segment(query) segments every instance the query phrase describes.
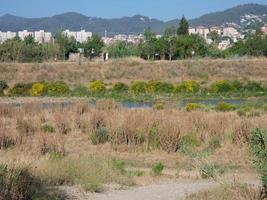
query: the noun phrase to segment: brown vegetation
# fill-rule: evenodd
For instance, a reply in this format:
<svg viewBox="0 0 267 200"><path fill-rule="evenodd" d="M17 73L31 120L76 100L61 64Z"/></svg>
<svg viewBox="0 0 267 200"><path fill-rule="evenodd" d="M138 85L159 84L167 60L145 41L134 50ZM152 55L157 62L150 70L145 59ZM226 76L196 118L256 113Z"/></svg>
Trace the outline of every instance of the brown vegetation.
<svg viewBox="0 0 267 200"><path fill-rule="evenodd" d="M211 82L216 80L227 79L231 80L236 79L262 81L266 86L267 68L267 60L263 58L239 59L228 60L222 59L213 60L211 59L202 59L178 61L168 62L170 61L158 61L150 62L135 58L126 58L128 59L111 60L107 62L90 62L79 65L76 63L67 62L35 63L30 64L14 63L0 63L0 80L6 80L10 85L19 82L29 82L46 80L49 81L55 81L62 80L72 85L80 83L87 85L91 80L101 79L108 83L121 82L129 83L134 80L163 80L169 82L179 82L183 80L196 80L200 81Z"/></svg>

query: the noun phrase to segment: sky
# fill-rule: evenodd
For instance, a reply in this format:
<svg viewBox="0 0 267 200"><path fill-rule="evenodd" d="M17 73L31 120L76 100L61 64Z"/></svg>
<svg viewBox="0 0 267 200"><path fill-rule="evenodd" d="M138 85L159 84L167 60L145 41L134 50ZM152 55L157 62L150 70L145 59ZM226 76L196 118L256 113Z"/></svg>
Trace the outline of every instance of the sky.
<svg viewBox="0 0 267 200"><path fill-rule="evenodd" d="M238 5L248 3L258 3L267 5L267 0L0 0L1 4L0 9L0 15L11 14L18 16L31 18L34 17L45 17L66 12L78 12L87 16L109 18L119 18L125 16L132 16L138 14L166 21L179 18L183 15L190 19L197 17L210 12L219 11Z"/></svg>

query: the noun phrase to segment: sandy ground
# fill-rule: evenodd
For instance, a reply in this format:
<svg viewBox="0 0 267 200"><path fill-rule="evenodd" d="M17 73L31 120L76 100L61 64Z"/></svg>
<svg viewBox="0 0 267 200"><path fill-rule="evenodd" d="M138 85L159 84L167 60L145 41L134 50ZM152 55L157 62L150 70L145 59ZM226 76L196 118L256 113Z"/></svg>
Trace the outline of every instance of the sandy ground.
<svg viewBox="0 0 267 200"><path fill-rule="evenodd" d="M199 180L195 181L189 180L181 180L179 181L173 181L163 182L155 184L143 186L125 188L115 187L107 189L103 192L99 193L87 193L76 187L62 187L59 189L66 193L67 199L72 200L181 200L185 199L188 195L214 188L220 187L220 181L208 180ZM254 178L248 177L244 177L241 182L250 184L256 186L260 186L260 181ZM229 184L229 177L223 181L227 180ZM235 180L231 179L231 181Z"/></svg>

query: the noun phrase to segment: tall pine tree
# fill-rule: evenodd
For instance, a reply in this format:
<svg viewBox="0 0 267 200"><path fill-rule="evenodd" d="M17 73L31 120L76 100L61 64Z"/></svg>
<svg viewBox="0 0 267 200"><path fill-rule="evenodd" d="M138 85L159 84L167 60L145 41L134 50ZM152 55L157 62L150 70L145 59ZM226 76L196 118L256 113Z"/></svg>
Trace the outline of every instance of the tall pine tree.
<svg viewBox="0 0 267 200"><path fill-rule="evenodd" d="M178 27L177 34L180 35L187 35L189 34L188 30L189 28L189 23L185 17L183 16L179 24L179 29Z"/></svg>

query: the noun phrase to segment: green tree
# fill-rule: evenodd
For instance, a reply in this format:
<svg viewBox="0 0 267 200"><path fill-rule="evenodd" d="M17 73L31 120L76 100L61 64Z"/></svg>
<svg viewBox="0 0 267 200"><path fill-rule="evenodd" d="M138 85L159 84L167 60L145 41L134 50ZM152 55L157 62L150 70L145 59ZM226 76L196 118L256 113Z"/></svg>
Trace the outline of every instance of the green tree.
<svg viewBox="0 0 267 200"><path fill-rule="evenodd" d="M91 38L88 38L87 42L83 43L82 46L84 49L84 53L86 57L92 58L98 56L102 53L102 50L104 46L104 42L103 41L99 35L94 34Z"/></svg>
<svg viewBox="0 0 267 200"><path fill-rule="evenodd" d="M63 59L68 59L70 53L77 53L78 51L78 45L74 38L70 38L65 34L62 32L60 32L56 34L55 39L55 43L59 45L60 58Z"/></svg>
<svg viewBox="0 0 267 200"><path fill-rule="evenodd" d="M177 34L180 35L188 35L189 33L188 31L189 27L189 23L185 17L184 18L184 15L180 21L178 31L177 29Z"/></svg>
<svg viewBox="0 0 267 200"><path fill-rule="evenodd" d="M177 49L176 48L177 31L176 30L174 26L167 28L166 29L163 36L163 41L162 41L164 45L164 51L165 55L167 55L169 59L169 60L173 60L172 59Z"/></svg>
<svg viewBox="0 0 267 200"><path fill-rule="evenodd" d="M110 56L110 57L119 58L133 56L140 56L139 50L137 45L132 44L124 41L120 41L112 44L107 47L107 50Z"/></svg>

